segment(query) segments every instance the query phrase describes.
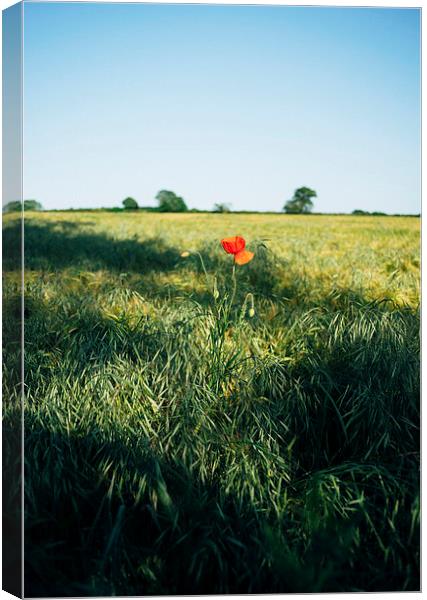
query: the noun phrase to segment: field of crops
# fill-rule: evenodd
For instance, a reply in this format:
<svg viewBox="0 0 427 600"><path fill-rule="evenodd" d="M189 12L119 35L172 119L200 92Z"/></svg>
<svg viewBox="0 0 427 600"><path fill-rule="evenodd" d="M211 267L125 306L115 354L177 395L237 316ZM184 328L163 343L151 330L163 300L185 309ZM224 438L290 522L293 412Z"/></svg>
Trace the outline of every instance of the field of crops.
<svg viewBox="0 0 427 600"><path fill-rule="evenodd" d="M417 590L419 586L419 218L390 217L74 212L25 214L25 569L26 595L59 596ZM19 371L19 273L13 260L6 257L4 345L5 424L12 426L18 414L16 394ZM233 269L233 258L221 249L220 239L238 233L256 255L251 262ZM19 220L9 214L3 221L3 239L11 254L19 252ZM14 454L13 445L4 450L11 464Z"/></svg>

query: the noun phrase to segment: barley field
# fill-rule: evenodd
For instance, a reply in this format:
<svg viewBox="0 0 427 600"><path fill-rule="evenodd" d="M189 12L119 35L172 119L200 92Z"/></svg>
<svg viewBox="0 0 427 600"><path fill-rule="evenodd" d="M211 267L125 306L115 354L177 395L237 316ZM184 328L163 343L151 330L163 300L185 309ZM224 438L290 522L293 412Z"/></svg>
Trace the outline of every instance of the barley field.
<svg viewBox="0 0 427 600"><path fill-rule="evenodd" d="M419 350L420 220L412 217L299 216L295 215L115 213L90 211L25 214L25 594L31 596L126 595L419 590ZM16 261L19 250L19 220L11 214L3 217L4 248L4 425L12 430L19 418L19 362L20 276ZM233 267L233 258L221 249L221 238L241 234L255 255L249 264ZM7 469L16 466L16 449L11 441L4 450Z"/></svg>

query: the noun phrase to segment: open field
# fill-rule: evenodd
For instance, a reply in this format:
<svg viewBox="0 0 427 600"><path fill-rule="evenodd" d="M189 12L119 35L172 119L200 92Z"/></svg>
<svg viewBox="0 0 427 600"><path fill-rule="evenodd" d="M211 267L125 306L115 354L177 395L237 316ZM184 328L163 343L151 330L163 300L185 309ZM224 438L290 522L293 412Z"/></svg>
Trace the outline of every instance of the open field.
<svg viewBox="0 0 427 600"><path fill-rule="evenodd" d="M378 217L63 212L25 214L25 338L25 417L26 595L116 595L419 590L419 218ZM17 415L19 276L14 261L5 262L4 387L11 400L4 405L4 420L12 427ZM220 238L237 234L245 237L256 258L232 273L232 257L221 250ZM3 244L16 253L18 219L8 214L3 221ZM13 459L13 446L4 451Z"/></svg>

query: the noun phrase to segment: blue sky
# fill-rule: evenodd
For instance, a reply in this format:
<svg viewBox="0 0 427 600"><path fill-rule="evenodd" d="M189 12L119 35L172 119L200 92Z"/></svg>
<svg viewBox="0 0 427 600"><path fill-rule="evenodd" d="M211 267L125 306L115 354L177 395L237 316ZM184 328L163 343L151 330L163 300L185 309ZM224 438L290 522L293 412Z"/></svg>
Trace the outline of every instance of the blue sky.
<svg viewBox="0 0 427 600"><path fill-rule="evenodd" d="M229 202L235 210L279 210L297 187L308 186L318 191L314 210L325 212L350 212L355 208L412 214L420 212L420 14L418 9L120 4L29 2L24 6L24 197L38 199L47 208L118 206L127 195L135 197L140 205L155 205L154 197L160 189L169 189L184 197L190 207L210 209L215 202Z"/></svg>

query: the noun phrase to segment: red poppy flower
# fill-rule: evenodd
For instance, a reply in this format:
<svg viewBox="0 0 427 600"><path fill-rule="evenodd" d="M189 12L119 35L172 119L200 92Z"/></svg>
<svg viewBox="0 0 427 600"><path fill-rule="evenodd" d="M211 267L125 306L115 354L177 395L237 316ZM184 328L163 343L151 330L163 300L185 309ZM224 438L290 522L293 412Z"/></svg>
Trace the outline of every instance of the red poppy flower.
<svg viewBox="0 0 427 600"><path fill-rule="evenodd" d="M248 263L253 257L255 253L245 250L245 245L246 243L243 237L237 236L232 236L234 237L224 238L221 242L222 246L227 253L234 255L234 263L241 265Z"/></svg>

